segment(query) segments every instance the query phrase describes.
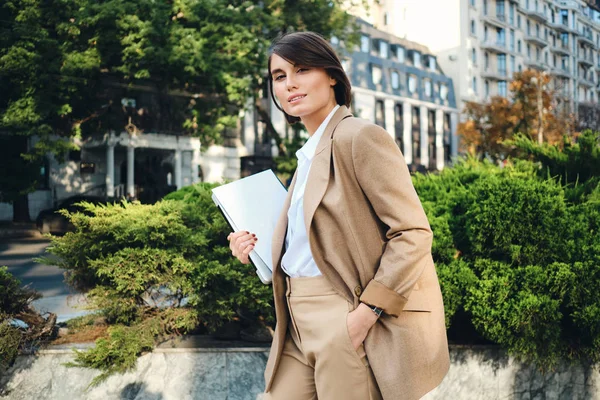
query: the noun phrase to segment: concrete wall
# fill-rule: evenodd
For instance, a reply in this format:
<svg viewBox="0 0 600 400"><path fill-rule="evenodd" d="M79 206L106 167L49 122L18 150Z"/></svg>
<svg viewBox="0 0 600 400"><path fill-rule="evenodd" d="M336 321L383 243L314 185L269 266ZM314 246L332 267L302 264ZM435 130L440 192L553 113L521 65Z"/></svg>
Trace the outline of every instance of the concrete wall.
<svg viewBox="0 0 600 400"><path fill-rule="evenodd" d="M161 348L140 358L134 371L111 377L99 386L86 391L86 387L99 372L93 370L77 368L65 368L64 363L73 360L71 350L44 350L37 356L21 356L5 377L0 376L0 399L23 400L27 399L54 400L102 399L171 400L201 399L220 400L247 400L262 399L261 392L264 386L263 372L269 350L263 347L248 348ZM515 399L600 400L600 373L596 370L578 365L569 366L563 363L555 371L544 374L531 366L518 362L495 347L453 347L451 349L451 369L440 386L423 398L427 400L458 399L462 400Z"/></svg>

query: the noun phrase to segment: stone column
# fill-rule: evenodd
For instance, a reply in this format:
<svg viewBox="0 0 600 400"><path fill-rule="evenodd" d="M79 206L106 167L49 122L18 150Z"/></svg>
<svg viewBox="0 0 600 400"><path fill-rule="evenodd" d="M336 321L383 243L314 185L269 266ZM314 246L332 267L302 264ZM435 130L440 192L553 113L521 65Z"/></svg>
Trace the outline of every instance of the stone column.
<svg viewBox="0 0 600 400"><path fill-rule="evenodd" d="M115 189L114 185L115 181L114 174L114 154L115 144L111 142L110 137L107 142L106 163L106 176L105 180L106 186L106 193L107 197L112 198L115 196Z"/></svg>
<svg viewBox="0 0 600 400"><path fill-rule="evenodd" d="M182 186L182 153L180 149L176 149L175 152L174 157L175 179L174 179L177 189L180 189Z"/></svg>
<svg viewBox="0 0 600 400"><path fill-rule="evenodd" d="M450 119L451 125L450 127L451 131L451 157L454 158L458 155L459 141L459 139L457 133L458 117L458 113L451 113L451 121Z"/></svg>
<svg viewBox="0 0 600 400"><path fill-rule="evenodd" d="M407 164L411 164L413 162L412 145L412 104L405 102L403 105L403 132L404 152L404 156Z"/></svg>
<svg viewBox="0 0 600 400"><path fill-rule="evenodd" d="M134 147L132 143L129 143L127 147L127 197L131 199L135 198L134 174Z"/></svg>
<svg viewBox="0 0 600 400"><path fill-rule="evenodd" d="M428 133L428 108L425 106L420 106L420 136L421 144L420 142L421 156L421 163L419 163L427 169L429 165L428 142L429 144Z"/></svg>
<svg viewBox="0 0 600 400"><path fill-rule="evenodd" d="M195 184L200 182L200 180L198 176L200 161L200 150L195 148L192 152L192 183Z"/></svg>
<svg viewBox="0 0 600 400"><path fill-rule="evenodd" d="M394 100L390 99L384 99L384 107L385 127L386 131L391 135L395 142L396 137L395 126L395 119Z"/></svg>
<svg viewBox="0 0 600 400"><path fill-rule="evenodd" d="M437 158L436 161L436 168L441 171L444 168L445 158L443 143L443 131L444 115L443 110L437 109L435 114L436 118L435 123L436 137L435 141L436 153Z"/></svg>

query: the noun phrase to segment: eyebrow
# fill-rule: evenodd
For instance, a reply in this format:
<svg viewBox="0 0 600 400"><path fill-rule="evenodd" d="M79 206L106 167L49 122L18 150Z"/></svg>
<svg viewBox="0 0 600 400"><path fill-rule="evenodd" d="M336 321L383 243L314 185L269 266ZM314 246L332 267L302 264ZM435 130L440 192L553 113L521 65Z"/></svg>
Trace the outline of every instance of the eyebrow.
<svg viewBox="0 0 600 400"><path fill-rule="evenodd" d="M282 69L278 68L272 71L271 72L271 76L274 76L279 73L284 73L284 71Z"/></svg>

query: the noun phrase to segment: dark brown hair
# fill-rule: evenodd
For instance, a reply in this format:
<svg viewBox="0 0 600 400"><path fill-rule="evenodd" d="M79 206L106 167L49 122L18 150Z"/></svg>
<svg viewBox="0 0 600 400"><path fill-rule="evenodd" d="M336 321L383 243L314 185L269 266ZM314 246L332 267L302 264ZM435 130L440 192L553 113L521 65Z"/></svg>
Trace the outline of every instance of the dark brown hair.
<svg viewBox="0 0 600 400"><path fill-rule="evenodd" d="M294 65L299 65L310 67L324 68L328 75L336 80L334 88L335 97L337 104L341 105L350 106L351 100L351 84L342 66L339 58L334 50L328 42L321 36L313 32L296 32L287 34L275 39L269 53L268 66L268 70L269 76L268 80L270 93L277 108L283 112L288 123L292 124L300 121L300 117L295 117L287 114L277 102L273 92L273 78L271 74L271 58L274 53Z"/></svg>

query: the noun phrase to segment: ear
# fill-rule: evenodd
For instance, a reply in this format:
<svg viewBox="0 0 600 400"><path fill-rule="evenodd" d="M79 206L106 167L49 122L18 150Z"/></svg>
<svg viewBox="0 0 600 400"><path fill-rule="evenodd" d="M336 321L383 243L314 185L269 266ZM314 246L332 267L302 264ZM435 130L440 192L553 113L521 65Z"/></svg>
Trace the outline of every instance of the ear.
<svg viewBox="0 0 600 400"><path fill-rule="evenodd" d="M334 78L330 77L330 86L332 87L336 85L337 84L337 80Z"/></svg>

